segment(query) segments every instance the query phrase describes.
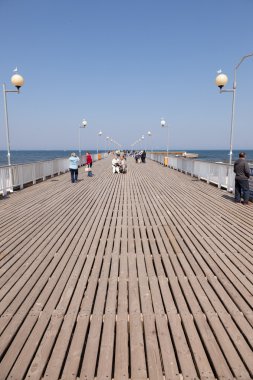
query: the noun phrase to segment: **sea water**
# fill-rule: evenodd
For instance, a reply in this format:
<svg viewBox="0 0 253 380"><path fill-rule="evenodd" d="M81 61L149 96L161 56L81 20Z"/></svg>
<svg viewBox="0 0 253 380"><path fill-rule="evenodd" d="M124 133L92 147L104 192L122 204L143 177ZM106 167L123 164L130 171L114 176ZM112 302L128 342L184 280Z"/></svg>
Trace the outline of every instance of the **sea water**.
<svg viewBox="0 0 253 380"><path fill-rule="evenodd" d="M11 164L30 163L38 161L52 160L58 158L68 158L73 151L59 150L12 150L11 153ZM199 155L198 160L213 162L218 162L229 163L229 154L228 150L186 150L189 153L195 153ZM7 151L0 151L0 166L7 165ZM247 162L253 163L253 149L251 150L245 150ZM242 150L233 150L233 160L237 159L239 154ZM88 151L92 154L97 153L96 149ZM79 152L74 151L78 156ZM83 150L81 154L86 154ZM183 148L182 152L186 151L184 149ZM157 151L163 151L158 149L157 149ZM100 153L104 153L101 150ZM176 151L181 151L180 149Z"/></svg>

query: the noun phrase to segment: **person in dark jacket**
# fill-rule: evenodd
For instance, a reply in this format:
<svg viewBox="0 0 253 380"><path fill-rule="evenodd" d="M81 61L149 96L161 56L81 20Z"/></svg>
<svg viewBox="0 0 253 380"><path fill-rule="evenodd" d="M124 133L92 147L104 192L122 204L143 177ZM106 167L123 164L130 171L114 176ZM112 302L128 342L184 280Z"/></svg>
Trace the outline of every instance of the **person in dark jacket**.
<svg viewBox="0 0 253 380"><path fill-rule="evenodd" d="M239 159L235 161L234 165L235 179L235 202L240 204L241 200L241 196L243 195L244 202L242 202L246 205L250 204L249 203L249 185L250 169L245 157L246 156L244 152L239 153Z"/></svg>
<svg viewBox="0 0 253 380"><path fill-rule="evenodd" d="M139 152L135 152L134 156L136 163L138 163L141 156Z"/></svg>
<svg viewBox="0 0 253 380"><path fill-rule="evenodd" d="M141 159L142 163L145 163L146 157L146 153L144 149L141 155Z"/></svg>

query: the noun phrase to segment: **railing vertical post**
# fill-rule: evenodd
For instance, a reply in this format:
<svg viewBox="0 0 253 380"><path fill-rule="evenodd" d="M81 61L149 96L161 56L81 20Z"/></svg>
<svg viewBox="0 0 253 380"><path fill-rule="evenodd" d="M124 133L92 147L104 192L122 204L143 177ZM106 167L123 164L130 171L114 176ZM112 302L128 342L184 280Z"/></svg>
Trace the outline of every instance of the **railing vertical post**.
<svg viewBox="0 0 253 380"><path fill-rule="evenodd" d="M209 162L208 166L207 175L207 182L209 185L210 181L210 175L211 169L211 165Z"/></svg>
<svg viewBox="0 0 253 380"><path fill-rule="evenodd" d="M43 162L43 181L45 181L46 177L45 173L46 169L46 162Z"/></svg>
<svg viewBox="0 0 253 380"><path fill-rule="evenodd" d="M218 172L218 186L219 190L221 187L221 176L222 178L221 171L221 167L219 167Z"/></svg>
<svg viewBox="0 0 253 380"><path fill-rule="evenodd" d="M24 188L24 180L23 169L23 165L19 165L15 168L17 169L18 177L19 186L21 190Z"/></svg>
<svg viewBox="0 0 253 380"><path fill-rule="evenodd" d="M33 184L36 184L36 173L35 164L33 164L32 167L32 176Z"/></svg>

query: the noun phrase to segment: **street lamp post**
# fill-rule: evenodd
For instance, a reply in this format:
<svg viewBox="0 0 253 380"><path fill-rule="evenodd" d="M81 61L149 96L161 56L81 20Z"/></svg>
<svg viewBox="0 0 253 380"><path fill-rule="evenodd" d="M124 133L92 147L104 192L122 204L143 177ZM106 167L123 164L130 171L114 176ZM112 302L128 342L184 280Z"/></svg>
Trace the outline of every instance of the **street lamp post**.
<svg viewBox="0 0 253 380"><path fill-rule="evenodd" d="M222 73L219 73L216 78L216 84L220 89L220 93L228 92L232 92L233 93L232 100L232 113L231 118L230 139L230 145L229 162L230 166L232 164L233 144L233 138L235 114L235 103L236 89L237 85L236 80L237 70L244 60L253 56L253 53L250 53L250 54L243 56L237 65L235 66L234 71L234 77L233 88L231 89L223 89L223 88L226 84L228 80L228 76Z"/></svg>
<svg viewBox="0 0 253 380"><path fill-rule="evenodd" d="M84 119L83 118L81 125L81 127L80 125L78 129L79 133L79 136L78 134L79 138L79 156L81 160L81 139L80 132L81 128L86 128L87 126L87 121Z"/></svg>
<svg viewBox="0 0 253 380"><path fill-rule="evenodd" d="M110 138L108 135L106 138L106 148L108 153L110 149L109 146L109 142Z"/></svg>
<svg viewBox="0 0 253 380"><path fill-rule="evenodd" d="M160 124L161 122L161 126L162 128L166 128L167 126L167 156L168 158L168 154L169 138L169 127L165 120L163 119L165 118L162 118Z"/></svg>
<svg viewBox="0 0 253 380"><path fill-rule="evenodd" d="M99 142L98 144L98 138L102 135L102 131L101 130L98 132L97 145L97 155L98 153L99 147L98 146Z"/></svg>
<svg viewBox="0 0 253 380"><path fill-rule="evenodd" d="M142 150L145 150L143 149L144 147L144 140L145 136L143 135L141 136L142 142Z"/></svg>
<svg viewBox="0 0 253 380"><path fill-rule="evenodd" d="M11 166L11 162L10 143L9 122L8 117L7 98L6 94L9 93L20 93L20 89L23 85L24 84L24 80L22 76L18 74L14 74L11 78L11 81L13 85L18 89L16 90L7 90L4 82L3 87L4 104L5 116L5 126L6 130L7 148L7 152L8 166Z"/></svg>
<svg viewBox="0 0 253 380"><path fill-rule="evenodd" d="M152 140L152 135L151 131L148 131L147 134L151 139L151 148L150 146L151 150L151 153L153 153Z"/></svg>

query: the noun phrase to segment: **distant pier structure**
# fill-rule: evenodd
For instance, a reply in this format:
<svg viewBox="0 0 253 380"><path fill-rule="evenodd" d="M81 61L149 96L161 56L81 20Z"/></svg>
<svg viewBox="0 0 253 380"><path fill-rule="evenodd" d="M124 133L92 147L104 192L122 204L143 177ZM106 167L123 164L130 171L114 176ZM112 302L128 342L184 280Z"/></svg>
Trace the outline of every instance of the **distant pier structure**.
<svg viewBox="0 0 253 380"><path fill-rule="evenodd" d="M0 232L0 380L119 380L252 379L253 372L253 207L234 203L232 194L150 160L145 164L136 164L134 159L128 158L128 174L112 174L110 159L95 162L91 178L81 167L78 183L71 184L69 173L57 176L14 193L0 200L1 227Z"/></svg>
<svg viewBox="0 0 253 380"><path fill-rule="evenodd" d="M169 151L168 154L170 156L182 157L187 158L198 158L199 156L199 154L197 153L182 151ZM161 151L162 152L157 151L156 152L152 152L152 154L160 154L167 155L167 152ZM149 153L151 153L150 151Z"/></svg>

